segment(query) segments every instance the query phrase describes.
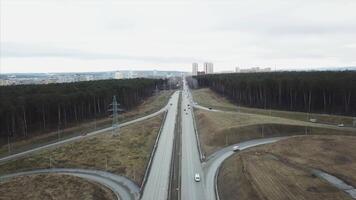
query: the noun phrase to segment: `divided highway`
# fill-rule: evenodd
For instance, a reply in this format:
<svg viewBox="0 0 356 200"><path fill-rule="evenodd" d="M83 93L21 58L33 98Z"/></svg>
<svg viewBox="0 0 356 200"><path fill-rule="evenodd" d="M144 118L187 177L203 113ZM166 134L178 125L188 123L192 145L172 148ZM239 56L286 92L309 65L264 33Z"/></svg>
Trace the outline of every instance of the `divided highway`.
<svg viewBox="0 0 356 200"><path fill-rule="evenodd" d="M198 150L197 139L195 134L193 118L193 108L188 107L192 107L189 98L190 94L189 94L187 85L184 80L183 88L181 112L182 124L182 140L181 173L181 199L197 200L201 199L202 200L206 199L204 188L205 178L203 177L203 173L202 166L200 160L200 155ZM194 177L195 173L199 173L201 177L201 182L194 182Z"/></svg>
<svg viewBox="0 0 356 200"><path fill-rule="evenodd" d="M152 163L148 177L143 191L142 198L144 200L166 200L168 195L168 189L169 183L170 171L173 147L176 118L178 109L179 92L175 92L171 98L166 117L163 127L161 131L160 136L155 154L154 154Z"/></svg>

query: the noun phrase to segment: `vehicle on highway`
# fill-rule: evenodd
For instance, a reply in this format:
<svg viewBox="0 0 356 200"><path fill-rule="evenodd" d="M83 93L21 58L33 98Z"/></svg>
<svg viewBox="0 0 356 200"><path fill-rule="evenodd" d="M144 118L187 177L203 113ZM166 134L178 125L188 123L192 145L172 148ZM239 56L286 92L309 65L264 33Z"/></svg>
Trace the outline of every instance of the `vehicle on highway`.
<svg viewBox="0 0 356 200"><path fill-rule="evenodd" d="M200 182L200 177L199 173L195 173L194 178L194 179L196 182Z"/></svg>
<svg viewBox="0 0 356 200"><path fill-rule="evenodd" d="M212 108L210 107L207 109L212 110Z"/></svg>
<svg viewBox="0 0 356 200"><path fill-rule="evenodd" d="M315 123L317 122L317 119L310 119L310 122Z"/></svg>
<svg viewBox="0 0 356 200"><path fill-rule="evenodd" d="M186 111L186 109L183 110Z"/></svg>
<svg viewBox="0 0 356 200"><path fill-rule="evenodd" d="M234 147L232 148L234 152L240 151L240 147L237 145L236 146L232 146Z"/></svg>
<svg viewBox="0 0 356 200"><path fill-rule="evenodd" d="M172 106L172 103L169 104Z"/></svg>
<svg viewBox="0 0 356 200"><path fill-rule="evenodd" d="M344 127L344 125L345 124L342 123L338 124L338 127Z"/></svg>

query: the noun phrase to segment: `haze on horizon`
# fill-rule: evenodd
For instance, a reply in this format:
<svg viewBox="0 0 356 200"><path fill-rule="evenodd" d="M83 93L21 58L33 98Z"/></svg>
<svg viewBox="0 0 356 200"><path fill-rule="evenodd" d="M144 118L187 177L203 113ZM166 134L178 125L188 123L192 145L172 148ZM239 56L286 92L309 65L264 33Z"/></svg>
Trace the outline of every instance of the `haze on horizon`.
<svg viewBox="0 0 356 200"><path fill-rule="evenodd" d="M27 72L51 72L131 70L176 70L191 71L191 62L214 62L214 71L231 70L238 66L241 68L257 66L281 69L312 69L319 67L342 66L356 66L356 1L352 0L304 0L294 1L290 0L252 1L233 0L181 1L176 0L154 1L123 0L119 1L107 0L74 0L70 1L40 0L0 0L0 73Z"/></svg>

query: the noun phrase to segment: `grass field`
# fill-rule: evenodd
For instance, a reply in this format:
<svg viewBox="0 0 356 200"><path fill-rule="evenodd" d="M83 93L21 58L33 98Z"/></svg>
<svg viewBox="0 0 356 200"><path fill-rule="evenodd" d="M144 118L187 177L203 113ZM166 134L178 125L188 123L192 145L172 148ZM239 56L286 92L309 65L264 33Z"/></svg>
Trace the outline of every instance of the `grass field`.
<svg viewBox="0 0 356 200"><path fill-rule="evenodd" d="M239 199L243 200L252 199L260 200L265 199L269 200L302 199L311 200L328 199L332 200L351 199L348 195L332 186L323 180L312 175L311 170L313 168L320 169L338 177L352 185L356 185L356 145L356 137L352 136L298 136L270 144L243 151L227 159L223 164L220 170L218 178L218 187L220 196L222 200L233 199Z"/></svg>
<svg viewBox="0 0 356 200"><path fill-rule="evenodd" d="M43 145L63 139L68 138L79 135L85 132L90 132L102 128L107 127L111 125L111 118L103 118L100 119L84 122L80 124L74 124L70 127L63 130L60 130L60 134L56 131L47 134L43 134L35 136L28 138L22 138L16 141L11 141L11 153L21 152L35 147ZM119 122L129 121L135 118L138 118L157 111L165 105L166 105L173 91L162 91L157 95L152 96L147 99L140 105L134 109L119 115ZM9 155L8 146L7 144L0 146L0 156L4 156Z"/></svg>
<svg viewBox="0 0 356 200"><path fill-rule="evenodd" d="M263 115L243 113L224 112L212 112L198 109L194 109L198 131L202 146L203 151L208 155L225 146L248 140L266 137L286 136L297 135L316 135L320 134L335 135L356 135L356 129L349 130L349 128L340 128L336 126L325 125L278 117L274 117Z"/></svg>
<svg viewBox="0 0 356 200"><path fill-rule="evenodd" d="M271 116L304 121L309 121L309 119L316 119L318 122L323 123L334 124L336 125L342 123L347 126L353 126L354 119L356 121L356 116L354 117L335 115L322 114L310 113L310 114L303 112L293 112L277 110L269 109L250 108L248 107L238 106L232 103L227 99L216 93L207 87L202 89L192 90L192 94L195 101L199 104L206 107L210 107L221 110L230 111L235 111L239 112Z"/></svg>
<svg viewBox="0 0 356 200"><path fill-rule="evenodd" d="M126 176L140 184L143 178L148 160L163 118L163 113L161 115L141 122L129 125L120 129L120 136L114 136L109 132L90 137L84 138L82 140L38 152L28 156L4 163L0 164L0 174L5 174L13 172L53 167L62 168L72 168L95 169L105 170L117 174Z"/></svg>
<svg viewBox="0 0 356 200"><path fill-rule="evenodd" d="M35 200L44 199L48 200L52 199L59 200L98 200L96 199L105 200L113 200L116 196L108 189L98 184L91 182L85 180L80 178L67 175L55 174L50 175L34 175L21 177L17 177L0 183L0 188L1 200L13 200L18 199Z"/></svg>

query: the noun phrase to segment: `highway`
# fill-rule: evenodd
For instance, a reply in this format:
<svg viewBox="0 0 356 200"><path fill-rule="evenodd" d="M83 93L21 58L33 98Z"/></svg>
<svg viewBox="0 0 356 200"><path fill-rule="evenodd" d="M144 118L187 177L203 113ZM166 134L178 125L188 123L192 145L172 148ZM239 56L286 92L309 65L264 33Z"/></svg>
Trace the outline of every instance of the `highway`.
<svg viewBox="0 0 356 200"><path fill-rule="evenodd" d="M28 175L43 174L56 173L70 175L78 177L101 184L111 189L118 199L129 200L135 200L139 198L139 188L134 182L129 179L125 177L116 175L105 171L95 170L81 169L59 168L54 168L50 169L42 169L29 171L25 172L21 172L0 176L0 182L14 177Z"/></svg>
<svg viewBox="0 0 356 200"><path fill-rule="evenodd" d="M200 159L194 127L193 120L192 108L188 110L188 104L191 104L189 97L190 95L186 83L184 82L181 106L182 128L182 140L181 173L181 199L197 200L201 199L202 200L206 199L204 188L205 179L203 175L203 171ZM194 173L199 173L201 177L201 182L194 182Z"/></svg>
<svg viewBox="0 0 356 200"><path fill-rule="evenodd" d="M35 148L22 152L14 154L0 158L0 163L3 162L18 158L32 153L41 150L71 142L91 136L112 130L112 127L108 127L100 130L94 131L82 136L77 136L66 139L56 142L46 145ZM148 119L158 115L162 113L167 109L169 104L168 104L162 108L158 111L148 115L123 123L119 124L119 127L123 127L134 123Z"/></svg>
<svg viewBox="0 0 356 200"><path fill-rule="evenodd" d="M149 174L144 188L141 200L166 200L168 195L168 191L170 172L171 163L173 147L175 127L176 119L178 110L178 106L179 92L175 92L172 97L170 101L171 105L168 106L166 118L160 134L160 136L157 147L155 152Z"/></svg>

